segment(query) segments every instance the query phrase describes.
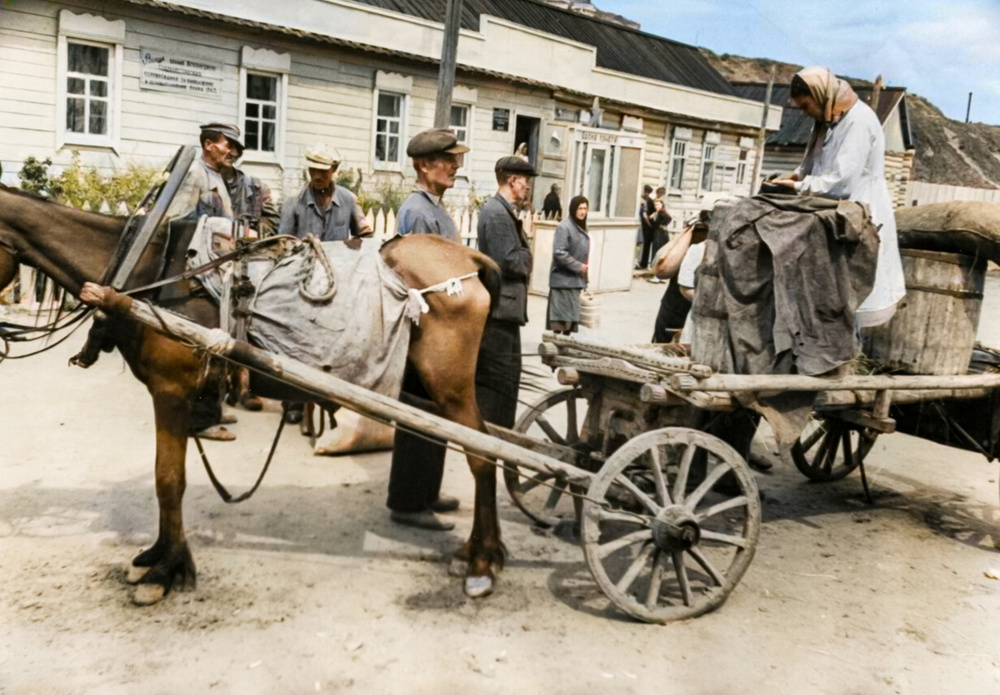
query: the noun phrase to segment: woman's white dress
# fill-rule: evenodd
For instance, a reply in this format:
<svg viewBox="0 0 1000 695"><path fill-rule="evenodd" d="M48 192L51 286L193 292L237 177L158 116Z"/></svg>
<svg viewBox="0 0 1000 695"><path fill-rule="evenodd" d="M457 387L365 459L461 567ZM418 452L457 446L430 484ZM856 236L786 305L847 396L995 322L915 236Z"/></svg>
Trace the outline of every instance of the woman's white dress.
<svg viewBox="0 0 1000 695"><path fill-rule="evenodd" d="M868 205L874 225L879 226L880 246L874 288L856 312L856 322L859 327L878 326L891 320L900 299L905 295L905 284L899 252L895 220L885 176L885 145L882 127L871 108L859 101L846 112L838 123L830 127L825 134L823 147L818 157L810 151L796 171L798 180L796 187L802 194L855 201Z"/></svg>

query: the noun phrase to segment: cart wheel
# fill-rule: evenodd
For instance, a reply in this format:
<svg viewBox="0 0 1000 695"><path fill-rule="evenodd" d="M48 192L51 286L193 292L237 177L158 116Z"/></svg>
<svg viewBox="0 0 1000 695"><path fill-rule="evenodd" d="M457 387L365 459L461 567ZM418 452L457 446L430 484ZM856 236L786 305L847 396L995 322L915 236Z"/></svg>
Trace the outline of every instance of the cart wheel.
<svg viewBox="0 0 1000 695"><path fill-rule="evenodd" d="M647 432L629 441L610 458L591 483L583 508L582 531L586 559L594 578L611 601L629 615L642 621L661 623L694 617L720 607L744 574L755 553L760 527L760 505L756 484L743 458L728 444L708 433L677 427Z"/></svg>
<svg viewBox="0 0 1000 695"><path fill-rule="evenodd" d="M525 411L515 424L514 430L531 436L537 439L573 447L582 447L581 432L586 419L589 405L579 388L567 387L548 394ZM558 481L552 474L519 469L515 463L506 462L504 472L505 485L516 506L537 524L546 527L554 527L564 521L575 521L576 513L573 498L567 494L568 483Z"/></svg>
<svg viewBox="0 0 1000 695"><path fill-rule="evenodd" d="M813 415L810 419L800 438L792 447L791 454L796 467L810 480L821 482L831 482L845 477L861 464L872 448L878 436L878 432L865 428L860 428L833 417L820 418Z"/></svg>

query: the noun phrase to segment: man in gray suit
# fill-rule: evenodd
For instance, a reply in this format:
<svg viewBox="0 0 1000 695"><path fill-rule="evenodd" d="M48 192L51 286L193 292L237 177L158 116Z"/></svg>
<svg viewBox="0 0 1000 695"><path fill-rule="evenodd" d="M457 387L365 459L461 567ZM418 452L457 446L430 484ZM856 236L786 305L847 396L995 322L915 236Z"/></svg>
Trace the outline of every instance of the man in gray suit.
<svg viewBox="0 0 1000 695"><path fill-rule="evenodd" d="M485 202L480 212L478 227L478 249L492 258L500 267L502 275L500 298L488 317L480 346L475 379L478 405L484 420L508 428L514 425L521 368L521 350L520 327L527 322L527 289L532 266L532 255L515 210L528 194L531 187L531 178L537 175L530 163L517 156L506 156L496 162L495 171L498 184L497 194Z"/></svg>

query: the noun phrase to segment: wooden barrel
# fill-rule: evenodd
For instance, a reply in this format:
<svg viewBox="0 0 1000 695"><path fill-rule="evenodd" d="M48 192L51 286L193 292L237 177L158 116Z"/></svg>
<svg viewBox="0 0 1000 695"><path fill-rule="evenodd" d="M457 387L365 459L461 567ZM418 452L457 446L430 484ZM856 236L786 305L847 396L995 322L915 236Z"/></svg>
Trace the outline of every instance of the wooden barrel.
<svg viewBox="0 0 1000 695"><path fill-rule="evenodd" d="M915 374L940 375L966 374L978 330L985 279L986 259L961 254L903 249L901 253L907 293L889 324L862 330L863 351L872 363L883 368Z"/></svg>

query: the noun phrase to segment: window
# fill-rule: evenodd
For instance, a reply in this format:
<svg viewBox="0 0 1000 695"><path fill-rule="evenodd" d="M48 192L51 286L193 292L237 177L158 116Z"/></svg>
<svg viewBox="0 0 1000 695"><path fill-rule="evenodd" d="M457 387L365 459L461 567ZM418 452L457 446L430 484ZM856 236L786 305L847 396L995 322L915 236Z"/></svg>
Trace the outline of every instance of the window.
<svg viewBox="0 0 1000 695"><path fill-rule="evenodd" d="M682 189L684 178L684 172L687 160L687 141L683 140L679 140L675 138L672 145L671 164L669 187L672 190L679 191Z"/></svg>
<svg viewBox="0 0 1000 695"><path fill-rule="evenodd" d="M106 137L109 131L110 67L111 47L68 42L67 46L66 117L66 131L74 133L84 133Z"/></svg>
<svg viewBox="0 0 1000 695"><path fill-rule="evenodd" d="M239 116L245 148L244 161L275 165L281 163L284 153L284 136L289 75L291 70L291 54L275 52L265 48L255 49L246 45L242 49L239 82Z"/></svg>
<svg viewBox="0 0 1000 695"><path fill-rule="evenodd" d="M123 20L111 21L92 15L77 15L63 9L59 15L59 32L57 46L57 148L68 144L115 148L118 140L120 118L122 55L125 30Z"/></svg>
<svg viewBox="0 0 1000 695"><path fill-rule="evenodd" d="M450 127L456 134L458 142L464 145L468 146L470 141L469 137L470 107L466 105L452 105L451 110Z"/></svg>
<svg viewBox="0 0 1000 695"><path fill-rule="evenodd" d="M276 152L278 139L279 89L280 82L278 76L246 72L246 96L244 110L244 143L247 150L271 153Z"/></svg>
<svg viewBox="0 0 1000 695"><path fill-rule="evenodd" d="M378 92L377 97L377 112L375 138L375 159L377 164L398 164L400 159L404 101L404 95L387 92Z"/></svg>
<svg viewBox="0 0 1000 695"><path fill-rule="evenodd" d="M702 191L712 191L716 168L717 145L706 143L703 150L702 164L701 183L700 187Z"/></svg>
<svg viewBox="0 0 1000 695"><path fill-rule="evenodd" d="M746 180L746 171L749 158L749 150L745 148L741 148L739 152L736 171L736 185L743 185Z"/></svg>

